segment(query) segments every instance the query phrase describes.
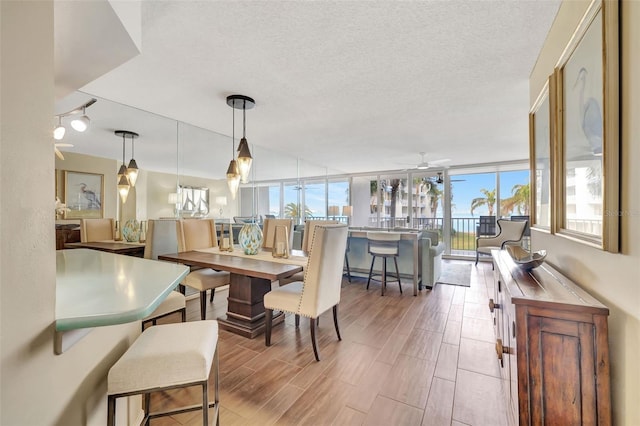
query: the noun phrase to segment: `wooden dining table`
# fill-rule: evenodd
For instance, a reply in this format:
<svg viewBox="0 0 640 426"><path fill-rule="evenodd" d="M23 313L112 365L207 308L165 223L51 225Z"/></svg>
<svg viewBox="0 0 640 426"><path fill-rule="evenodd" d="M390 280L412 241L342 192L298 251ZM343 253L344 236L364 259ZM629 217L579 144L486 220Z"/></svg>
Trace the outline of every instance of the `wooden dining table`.
<svg viewBox="0 0 640 426"><path fill-rule="evenodd" d="M265 326L264 318L265 314L263 299L265 294L271 291L271 282L288 277L302 270L306 263L306 257L293 257L289 259L272 258L271 253L263 252L256 256L246 255L239 250L232 252L221 252L216 248L211 249L159 255L158 260L177 262L187 265L230 272L230 281L227 314L218 318L220 328L248 338L254 338L264 332ZM282 312L273 315L273 325L279 324L285 320Z"/></svg>
<svg viewBox="0 0 640 426"><path fill-rule="evenodd" d="M113 241L97 241L95 242L84 242L66 243L64 247L67 249L80 248L84 248L107 252L116 254L120 254L138 257L143 257L144 255L145 243L136 243Z"/></svg>

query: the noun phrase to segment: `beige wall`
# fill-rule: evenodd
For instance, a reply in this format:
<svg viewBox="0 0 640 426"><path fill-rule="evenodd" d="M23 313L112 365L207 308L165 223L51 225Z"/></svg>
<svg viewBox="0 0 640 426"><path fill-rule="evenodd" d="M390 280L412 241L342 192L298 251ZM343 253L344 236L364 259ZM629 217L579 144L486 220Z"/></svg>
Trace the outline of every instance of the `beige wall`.
<svg viewBox="0 0 640 426"><path fill-rule="evenodd" d="M61 425L104 424L106 415L106 377L108 369L124 351L139 332L139 324L97 328L63 355L53 355L55 308L55 247L53 199L54 187L54 157L51 133L54 113L53 18L53 1L26 2L4 1L0 3L1 35L1 80L0 233L0 323L1 331L0 364L0 425Z"/></svg>
<svg viewBox="0 0 640 426"><path fill-rule="evenodd" d="M640 425L640 357L640 221L640 192L636 189L640 179L640 121L640 38L640 1L623 1L621 5L621 69L622 73L621 86L621 185L621 232L622 252L618 254L607 253L558 236L532 231L532 245L534 249L547 249L549 262L608 306L610 310L609 327L609 342L611 359L613 414L615 424ZM590 2L586 1L564 1L531 76L530 85L530 105L534 102Z"/></svg>

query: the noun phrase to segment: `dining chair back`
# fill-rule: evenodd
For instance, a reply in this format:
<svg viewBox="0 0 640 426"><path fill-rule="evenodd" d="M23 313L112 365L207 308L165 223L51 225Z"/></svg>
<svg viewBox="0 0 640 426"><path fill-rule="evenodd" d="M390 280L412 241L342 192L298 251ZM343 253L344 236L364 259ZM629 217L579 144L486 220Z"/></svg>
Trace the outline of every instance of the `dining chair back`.
<svg viewBox="0 0 640 426"><path fill-rule="evenodd" d="M316 225L320 225L337 224L341 222L334 220L305 220L304 231L302 241L302 250L307 256L311 247L311 236L313 236L314 230Z"/></svg>
<svg viewBox="0 0 640 426"><path fill-rule="evenodd" d="M178 251L181 252L207 248L218 247L218 242L216 228L214 219L192 219L188 220L178 220L177 225Z"/></svg>
<svg viewBox="0 0 640 426"><path fill-rule="evenodd" d="M289 242L289 247L292 247L293 243L293 219L276 219L270 218L264 220L263 225L263 239L262 248L271 250L274 248L275 232L276 226L285 226L287 230Z"/></svg>
<svg viewBox="0 0 640 426"><path fill-rule="evenodd" d="M144 254L144 258L148 259L157 260L158 255L177 252L178 247L176 228L176 224L177 220L149 220L148 224ZM146 325L149 323L156 325L158 319L176 313L180 313L182 322L186 322L186 297L181 293L173 290L160 304L153 312L142 320L142 330L144 331Z"/></svg>
<svg viewBox="0 0 640 426"><path fill-rule="evenodd" d="M214 219L198 219L182 220L176 221L176 231L178 242L178 252L218 247L218 242L215 223ZM230 276L229 272L217 271L207 268L198 269L192 268L190 273L184 279L182 284L190 287L198 291L200 295L201 320L206 320L206 291L211 290L210 302L213 302L216 288L230 284Z"/></svg>
<svg viewBox="0 0 640 426"><path fill-rule="evenodd" d="M311 338L316 361L320 360L317 347L316 332L316 320L320 314L333 307L334 324L337 336L341 340L338 323L337 309L340 299L344 256L347 240L348 228L346 224L334 224L332 225L316 225L312 236L310 254L303 282L294 282L282 287L275 288L264 296L265 316L265 345L270 347L273 310L277 310L294 314L296 318L296 327L299 323L299 316L309 317Z"/></svg>
<svg viewBox="0 0 640 426"><path fill-rule="evenodd" d="M114 219L110 218L104 218L102 219L80 219L80 232L81 242L90 242L114 240L115 236Z"/></svg>

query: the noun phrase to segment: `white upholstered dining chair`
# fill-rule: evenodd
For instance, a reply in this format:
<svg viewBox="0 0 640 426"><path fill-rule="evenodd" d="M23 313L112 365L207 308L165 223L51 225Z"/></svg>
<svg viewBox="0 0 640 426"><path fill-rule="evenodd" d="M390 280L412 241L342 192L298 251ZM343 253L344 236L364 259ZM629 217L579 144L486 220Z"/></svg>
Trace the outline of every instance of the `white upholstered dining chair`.
<svg viewBox="0 0 640 426"><path fill-rule="evenodd" d="M344 255L346 247L348 228L346 224L337 224L333 225L316 225L312 236L309 260L302 282L298 281L272 290L264 296L265 316L265 345L270 347L273 310L277 310L294 314L296 318L296 326L299 326L299 316L309 317L311 337L316 362L320 360L317 346L316 331L316 320L321 314L333 307L334 326L339 340L341 340L338 323L337 308L340 300Z"/></svg>
<svg viewBox="0 0 640 426"><path fill-rule="evenodd" d="M301 249L307 257L309 254L312 236L316 225L338 224L339 222L335 220L306 220L304 225L304 229ZM279 280L279 285L283 285L288 284L292 282L304 280L304 270L289 277Z"/></svg>
<svg viewBox="0 0 640 426"><path fill-rule="evenodd" d="M108 218L102 219L80 219L80 234L81 242L90 242L114 240L115 236L114 219Z"/></svg>
<svg viewBox="0 0 640 426"><path fill-rule="evenodd" d="M287 228L288 238L289 247L292 247L293 241L293 219L280 219L268 218L263 221L263 241L262 248L270 250L274 250L274 246L275 232L276 226L284 226Z"/></svg>
<svg viewBox="0 0 640 426"><path fill-rule="evenodd" d="M147 230L144 258L148 259L157 260L158 255L169 253L175 253L178 249L178 245L176 229L176 220L149 220ZM142 320L142 331L148 323L155 325L157 320L166 316L176 313L180 313L182 322L186 322L186 300L184 295L177 291L172 291L158 307L149 315Z"/></svg>
<svg viewBox="0 0 640 426"><path fill-rule="evenodd" d="M214 219L194 219L182 220L177 221L178 252L182 252L208 248L218 247L217 234ZM229 272L212 270L207 268L198 269L192 270L183 281L183 285L190 287L199 291L200 297L201 319L206 320L206 292L211 289L211 303L213 300L216 288L230 284L230 276Z"/></svg>

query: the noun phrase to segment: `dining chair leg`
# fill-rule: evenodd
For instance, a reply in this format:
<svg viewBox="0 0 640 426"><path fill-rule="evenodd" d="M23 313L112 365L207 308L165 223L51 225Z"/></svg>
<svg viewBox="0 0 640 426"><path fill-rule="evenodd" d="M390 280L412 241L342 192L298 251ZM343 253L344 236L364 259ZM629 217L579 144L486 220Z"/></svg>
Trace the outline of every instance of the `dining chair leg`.
<svg viewBox="0 0 640 426"><path fill-rule="evenodd" d="M205 320L206 318L206 291L201 291L200 294L200 304L201 316L201 320Z"/></svg>
<svg viewBox="0 0 640 426"><path fill-rule="evenodd" d="M376 257L374 256L373 255L372 260L370 270L368 277L367 286L366 288L368 291L369 287L371 278L375 260Z"/></svg>
<svg viewBox="0 0 640 426"><path fill-rule="evenodd" d="M478 252L476 249L476 254L475 265L479 264L478 263Z"/></svg>
<svg viewBox="0 0 640 426"><path fill-rule="evenodd" d="M315 318L310 318L310 327L311 337L313 348L314 353L316 361L320 361L320 360L317 347L316 330L316 322Z"/></svg>
<svg viewBox="0 0 640 426"><path fill-rule="evenodd" d="M393 257L396 270L396 274L397 276L400 292L402 295L402 287L400 277L399 270L397 262L397 257Z"/></svg>
<svg viewBox="0 0 640 426"><path fill-rule="evenodd" d="M180 310L181 312L181 320L182 322L186 322L186 307Z"/></svg>
<svg viewBox="0 0 640 426"><path fill-rule="evenodd" d="M209 302L212 303L213 303L215 294L215 289L211 289L211 293Z"/></svg>
<svg viewBox="0 0 640 426"><path fill-rule="evenodd" d="M298 328L299 328L300 320L300 316L297 314L295 314L295 327Z"/></svg>
<svg viewBox="0 0 640 426"><path fill-rule="evenodd" d="M341 338L338 321L338 305L334 305L333 308L333 314L334 324L338 339L339 341L343 340Z"/></svg>
<svg viewBox="0 0 640 426"><path fill-rule="evenodd" d="M265 309L265 345L270 347L271 343L272 321L273 315L273 310L271 309Z"/></svg>

